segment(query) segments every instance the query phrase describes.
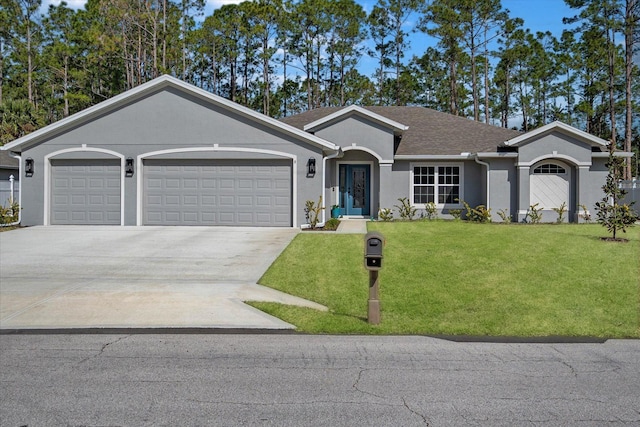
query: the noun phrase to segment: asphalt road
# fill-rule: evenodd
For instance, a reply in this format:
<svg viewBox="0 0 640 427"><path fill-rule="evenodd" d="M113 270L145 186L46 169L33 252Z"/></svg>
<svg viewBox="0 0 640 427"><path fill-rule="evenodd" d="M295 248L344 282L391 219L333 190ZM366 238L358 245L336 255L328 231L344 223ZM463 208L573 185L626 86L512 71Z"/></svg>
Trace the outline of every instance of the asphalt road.
<svg viewBox="0 0 640 427"><path fill-rule="evenodd" d="M288 426L429 426L605 425L640 425L640 340L610 341L603 344L526 344L458 343L423 337L345 337L290 335L0 335L0 425L5 426L121 426L205 426L267 425Z"/></svg>

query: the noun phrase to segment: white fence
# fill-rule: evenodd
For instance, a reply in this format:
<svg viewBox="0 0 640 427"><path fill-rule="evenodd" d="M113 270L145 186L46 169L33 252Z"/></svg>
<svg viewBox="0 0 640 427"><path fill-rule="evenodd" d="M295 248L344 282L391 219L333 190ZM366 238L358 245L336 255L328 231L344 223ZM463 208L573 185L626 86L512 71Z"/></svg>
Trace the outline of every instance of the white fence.
<svg viewBox="0 0 640 427"><path fill-rule="evenodd" d="M19 201L19 183L17 179L14 179L14 175L10 175L9 179L0 181L0 206L8 207L12 201L16 202Z"/></svg>
<svg viewBox="0 0 640 427"><path fill-rule="evenodd" d="M629 181L621 181L619 187L625 190L627 193L624 199L624 203L630 203L634 201L637 203L633 207L637 212L640 208L640 182L637 178Z"/></svg>

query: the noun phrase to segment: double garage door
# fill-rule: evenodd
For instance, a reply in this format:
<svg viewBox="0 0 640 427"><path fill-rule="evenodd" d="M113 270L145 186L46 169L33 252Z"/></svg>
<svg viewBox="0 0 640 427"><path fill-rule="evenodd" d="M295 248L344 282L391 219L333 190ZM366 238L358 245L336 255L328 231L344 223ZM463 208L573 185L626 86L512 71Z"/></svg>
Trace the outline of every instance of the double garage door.
<svg viewBox="0 0 640 427"><path fill-rule="evenodd" d="M292 201L291 160L152 160L144 160L142 197L143 225L217 225L240 226L292 226L291 205ZM119 160L70 160L66 161L52 161L52 187L51 224L110 224L117 225L121 223L121 173Z"/></svg>
<svg viewBox="0 0 640 427"><path fill-rule="evenodd" d="M218 225L241 226L291 226L291 162L286 160L145 160L144 165L144 181L143 224L148 225Z"/></svg>

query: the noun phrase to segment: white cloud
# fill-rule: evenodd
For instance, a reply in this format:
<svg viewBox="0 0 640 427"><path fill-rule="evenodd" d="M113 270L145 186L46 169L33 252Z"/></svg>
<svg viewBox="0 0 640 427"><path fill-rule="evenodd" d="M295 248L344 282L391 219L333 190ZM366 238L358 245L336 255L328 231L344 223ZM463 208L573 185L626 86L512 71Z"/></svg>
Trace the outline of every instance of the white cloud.
<svg viewBox="0 0 640 427"><path fill-rule="evenodd" d="M231 4L237 4L241 3L246 0L206 0L204 13L205 11L205 16L208 16L212 14L214 10L218 9L224 5Z"/></svg>

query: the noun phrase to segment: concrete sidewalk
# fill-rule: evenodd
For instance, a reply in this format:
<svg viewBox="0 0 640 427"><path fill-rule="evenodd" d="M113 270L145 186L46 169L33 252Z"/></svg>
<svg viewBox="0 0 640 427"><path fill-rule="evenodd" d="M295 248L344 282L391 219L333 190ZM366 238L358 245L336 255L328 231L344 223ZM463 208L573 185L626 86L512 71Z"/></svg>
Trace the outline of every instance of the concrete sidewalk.
<svg viewBox="0 0 640 427"><path fill-rule="evenodd" d="M336 232L340 233L349 234L367 234L367 225L368 219L341 219L341 221L336 231Z"/></svg>
<svg viewBox="0 0 640 427"><path fill-rule="evenodd" d="M54 227L25 228L0 233L0 329L129 328L228 328L293 329L294 326L246 305L241 301L265 301L297 305L327 310L324 306L255 284L299 230L270 228L193 227Z"/></svg>

